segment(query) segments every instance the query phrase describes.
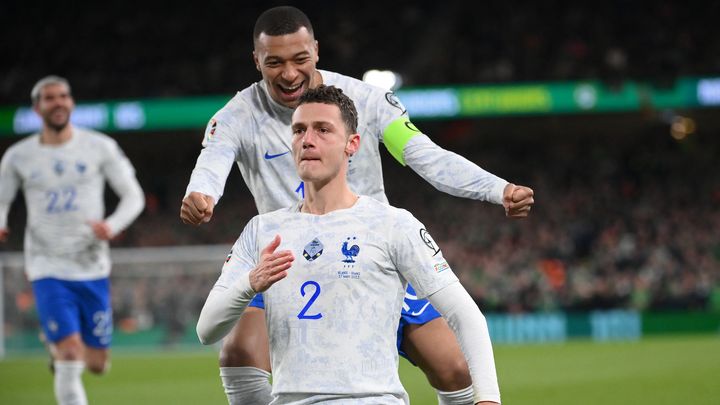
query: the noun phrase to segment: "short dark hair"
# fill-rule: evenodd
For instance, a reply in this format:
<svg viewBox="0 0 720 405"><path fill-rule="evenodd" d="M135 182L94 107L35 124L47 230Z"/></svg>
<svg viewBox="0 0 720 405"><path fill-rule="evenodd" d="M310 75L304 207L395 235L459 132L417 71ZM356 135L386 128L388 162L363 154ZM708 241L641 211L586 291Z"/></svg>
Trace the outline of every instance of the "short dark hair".
<svg viewBox="0 0 720 405"><path fill-rule="evenodd" d="M290 6L279 6L267 10L260 15L256 21L253 34L253 39L257 40L262 33L272 36L278 36L296 33L300 28L305 27L310 34L313 35L313 30L312 25L307 15L297 8Z"/></svg>
<svg viewBox="0 0 720 405"><path fill-rule="evenodd" d="M321 85L313 89L308 89L299 99L298 106L310 103L319 103L338 106L341 116L347 128L351 134L357 133L358 119L358 114L353 100L343 93L341 89L334 86Z"/></svg>

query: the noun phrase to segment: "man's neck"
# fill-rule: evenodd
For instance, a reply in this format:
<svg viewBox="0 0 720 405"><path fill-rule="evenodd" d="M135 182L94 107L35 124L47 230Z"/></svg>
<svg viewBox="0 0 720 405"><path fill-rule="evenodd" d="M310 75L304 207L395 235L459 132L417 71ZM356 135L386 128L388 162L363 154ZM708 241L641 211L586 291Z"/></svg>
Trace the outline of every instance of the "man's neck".
<svg viewBox="0 0 720 405"><path fill-rule="evenodd" d="M333 211L352 207L358 200L359 196L351 191L346 181L322 184L310 182L305 183L305 198L301 208L301 212L317 215L323 215Z"/></svg>
<svg viewBox="0 0 720 405"><path fill-rule="evenodd" d="M72 126L69 124L63 128L58 130L44 126L41 135L41 144L56 145L62 144L68 141L72 138Z"/></svg>

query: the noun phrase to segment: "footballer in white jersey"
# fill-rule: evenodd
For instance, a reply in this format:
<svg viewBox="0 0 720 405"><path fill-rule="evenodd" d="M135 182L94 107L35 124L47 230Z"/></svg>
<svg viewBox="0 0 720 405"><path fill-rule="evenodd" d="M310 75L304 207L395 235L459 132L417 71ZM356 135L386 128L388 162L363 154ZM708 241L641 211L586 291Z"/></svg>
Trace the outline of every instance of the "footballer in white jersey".
<svg viewBox="0 0 720 405"><path fill-rule="evenodd" d="M213 291L224 292L259 264L260 250L279 233L282 237L281 249L291 250L297 258L287 277L263 293L270 341L273 376L273 392L283 404L286 398L311 397L317 393L353 398L387 396L381 403L403 403L407 396L398 378L398 355L395 336L407 281L414 285L420 299L458 281L441 253L436 249L423 225L409 213L362 195L353 207L320 216L300 213L298 203L293 207L258 216L251 220L234 246Z"/></svg>
<svg viewBox="0 0 720 405"><path fill-rule="evenodd" d="M440 309L455 333L470 367L472 386L467 388L471 397L484 404L499 403L499 392L486 322L472 299L462 286L423 225L408 213L366 196L357 196L347 182L348 161L360 148L360 137L357 133L357 112L352 101L338 87L321 85L302 94L292 121L292 157L298 174L308 185L306 198L290 208L259 215L250 222L239 238L201 312L197 328L199 338L204 345L220 340L233 327L257 292L265 293L265 315L269 336L271 365L274 375L271 404L350 403L410 403L397 375L396 331L408 281L414 284L419 298L427 298Z"/></svg>
<svg viewBox="0 0 720 405"><path fill-rule="evenodd" d="M32 281L42 278L52 277L64 280L91 280L107 277L111 269L108 242L95 237L89 222L103 220L105 215L104 200L104 187L106 179L118 195L127 197L106 221L114 234L126 228L140 212L144 204L144 197L136 180L134 168L115 141L106 135L90 130L73 127L72 136L68 141L59 145L49 145L41 143L39 134L32 135L10 147L3 157L0 172L0 229L6 227L7 211L19 188L23 190L27 207L28 220L25 232L24 250L27 276Z"/></svg>
<svg viewBox="0 0 720 405"><path fill-rule="evenodd" d="M319 48L310 21L302 11L290 6L269 8L258 17L253 32L253 60L263 79L239 93L209 121L203 146L182 202L180 216L185 223L197 225L210 221L214 208L219 201L233 163L237 164L261 214L286 206L304 197L306 186L295 173L289 155L289 125L292 112L303 93L322 84L336 85L355 101L359 115L358 130L364 139L360 150L351 159L347 177L353 191L386 202L378 144L382 143L397 161L409 167L439 190L456 196L503 204L507 217L518 218L527 217L532 203L532 190L511 184L489 173L463 157L439 147L410 122L404 107L393 93L336 73L316 69ZM414 292L409 286L398 334L403 348L411 350L405 357L414 359L440 396L471 399L466 390L470 377L455 338L445 323L435 320L439 315L427 302L414 300ZM251 309L239 321L236 328L224 342L220 355L220 373L230 404L266 403L270 392L269 376L270 366L262 310L262 302L259 294Z"/></svg>
<svg viewBox="0 0 720 405"><path fill-rule="evenodd" d="M110 269L108 241L131 223L144 208L144 195L135 177L134 169L114 140L98 132L72 127L70 117L75 105L67 80L57 76L47 76L36 83L31 92L34 110L43 121L41 132L30 136L9 148L0 161L0 242L8 237L7 218L8 210L18 190L23 189L27 211L27 221L25 233L25 258L26 274L31 281L44 341L51 357L55 398L59 404L86 404L87 400L81 376L85 369L98 375L107 371L113 327L109 277ZM120 199L117 209L105 219L104 188L106 179Z"/></svg>

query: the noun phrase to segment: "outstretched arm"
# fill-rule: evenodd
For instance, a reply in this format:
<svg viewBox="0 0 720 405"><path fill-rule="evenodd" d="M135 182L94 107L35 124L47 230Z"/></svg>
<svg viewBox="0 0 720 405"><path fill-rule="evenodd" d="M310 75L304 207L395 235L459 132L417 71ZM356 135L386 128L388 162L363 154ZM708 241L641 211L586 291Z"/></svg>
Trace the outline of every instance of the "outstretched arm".
<svg viewBox="0 0 720 405"><path fill-rule="evenodd" d="M438 190L459 197L485 201L504 206L508 217L521 218L528 216L530 206L535 202L532 198L532 190L523 186L517 186L483 169L467 159L455 153L444 149L437 145L427 136L423 134L404 115L397 118L386 127L383 133L383 142L395 159L403 165L407 165ZM525 190L518 192L518 188Z"/></svg>

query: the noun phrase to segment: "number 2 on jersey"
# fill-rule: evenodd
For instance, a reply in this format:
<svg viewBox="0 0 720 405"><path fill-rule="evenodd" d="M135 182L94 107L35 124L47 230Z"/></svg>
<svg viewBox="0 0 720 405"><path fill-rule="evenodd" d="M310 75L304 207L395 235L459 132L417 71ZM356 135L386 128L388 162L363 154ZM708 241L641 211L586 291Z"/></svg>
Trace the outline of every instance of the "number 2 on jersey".
<svg viewBox="0 0 720 405"><path fill-rule="evenodd" d="M322 318L322 313L319 313L311 315L306 314L310 307L315 301L318 297L321 291L320 285L314 281L307 281L303 283L300 289L300 292L303 297L306 295L305 290L306 286L311 286L316 287L312 295L306 304L297 316L299 320L300 319L318 319Z"/></svg>

